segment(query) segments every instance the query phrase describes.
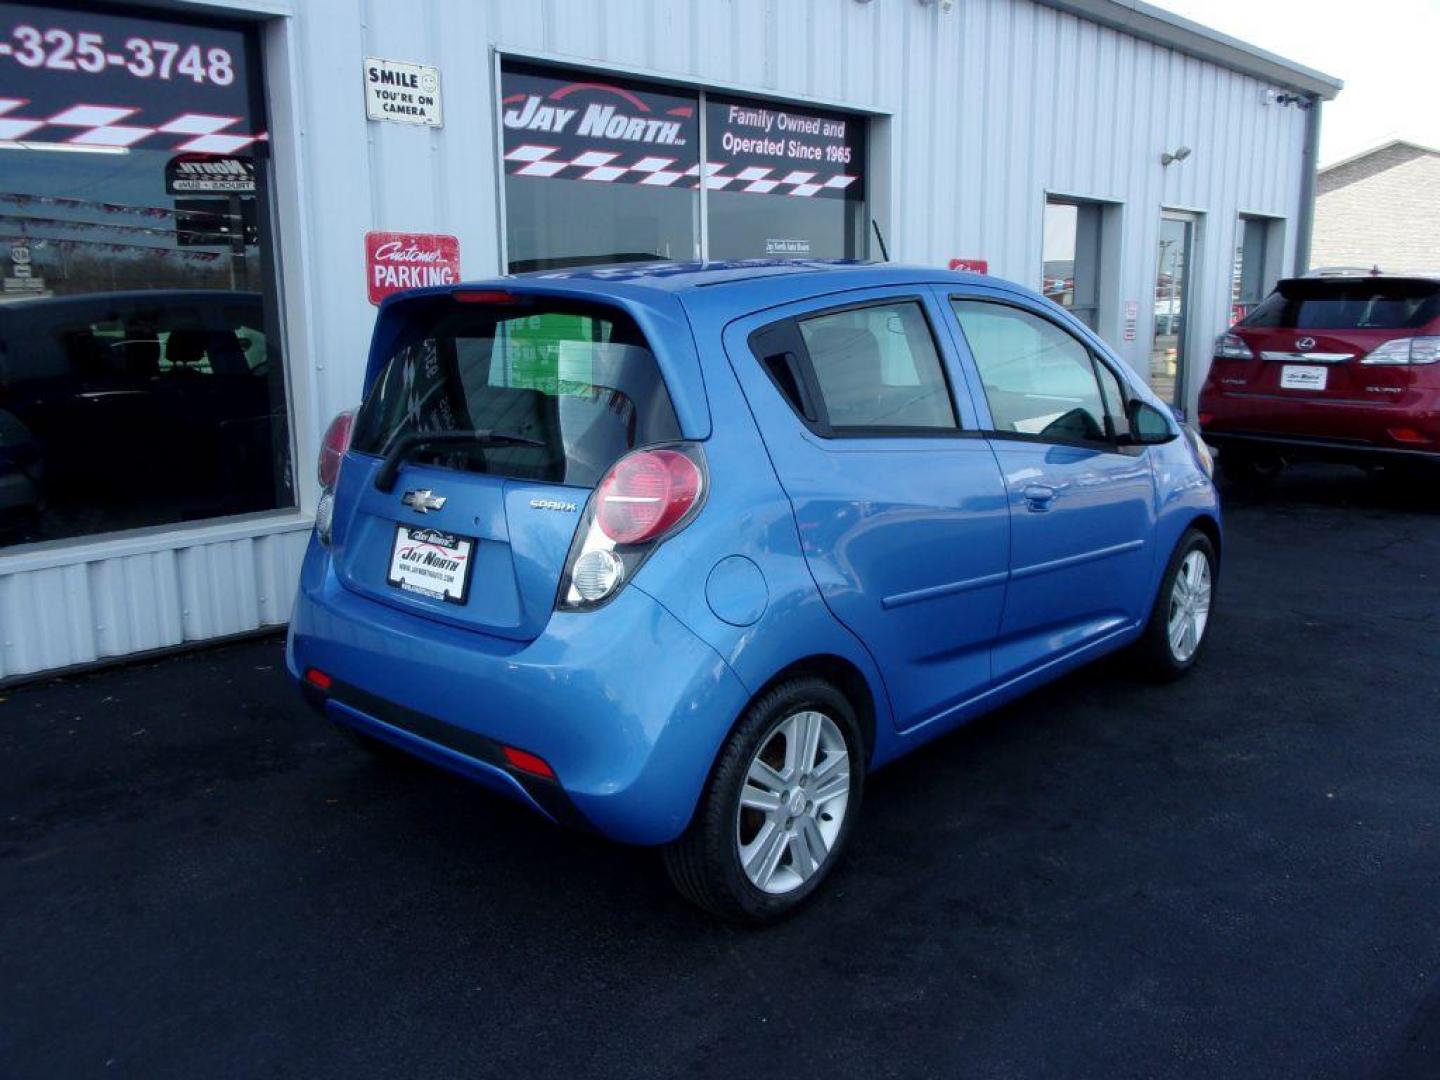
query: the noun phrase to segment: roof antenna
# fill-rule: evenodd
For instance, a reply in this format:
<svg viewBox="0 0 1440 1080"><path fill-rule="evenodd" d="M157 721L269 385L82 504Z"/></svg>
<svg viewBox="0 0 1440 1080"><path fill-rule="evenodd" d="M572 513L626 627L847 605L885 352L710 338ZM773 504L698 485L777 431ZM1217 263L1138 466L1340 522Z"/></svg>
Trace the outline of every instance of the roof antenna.
<svg viewBox="0 0 1440 1080"><path fill-rule="evenodd" d="M884 262L889 262L890 260L883 235L875 218L872 217L872 225Z"/></svg>

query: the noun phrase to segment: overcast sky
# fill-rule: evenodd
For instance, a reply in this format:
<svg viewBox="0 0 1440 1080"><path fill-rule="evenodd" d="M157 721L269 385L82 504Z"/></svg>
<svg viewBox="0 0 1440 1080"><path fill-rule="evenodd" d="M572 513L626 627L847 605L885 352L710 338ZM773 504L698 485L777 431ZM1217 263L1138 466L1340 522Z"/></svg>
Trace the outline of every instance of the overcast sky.
<svg viewBox="0 0 1440 1080"><path fill-rule="evenodd" d="M1346 86L1335 100L1324 105L1320 162L1325 165L1397 136L1432 146L1440 146L1440 109L1435 106L1436 49L1440 42L1440 0L1150 0L1161 7L1343 80Z"/></svg>

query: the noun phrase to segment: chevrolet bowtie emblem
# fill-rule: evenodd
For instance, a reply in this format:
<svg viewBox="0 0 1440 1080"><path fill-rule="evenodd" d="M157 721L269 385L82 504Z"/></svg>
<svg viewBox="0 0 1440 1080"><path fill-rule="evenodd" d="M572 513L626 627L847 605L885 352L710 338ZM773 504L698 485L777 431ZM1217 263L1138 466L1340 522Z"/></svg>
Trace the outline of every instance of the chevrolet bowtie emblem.
<svg viewBox="0 0 1440 1080"><path fill-rule="evenodd" d="M445 497L434 495L430 489L420 489L405 492L402 497L402 503L421 514L440 510L447 501Z"/></svg>

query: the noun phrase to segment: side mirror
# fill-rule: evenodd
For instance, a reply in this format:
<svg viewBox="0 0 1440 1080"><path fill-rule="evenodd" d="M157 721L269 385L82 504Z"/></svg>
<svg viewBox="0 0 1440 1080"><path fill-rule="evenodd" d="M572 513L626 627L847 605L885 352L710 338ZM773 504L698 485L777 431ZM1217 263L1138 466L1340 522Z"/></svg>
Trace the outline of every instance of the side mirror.
<svg viewBox="0 0 1440 1080"><path fill-rule="evenodd" d="M1128 403L1127 412L1130 428L1129 442L1135 445L1157 445L1167 443L1179 437L1179 432L1161 411L1145 401L1134 399Z"/></svg>

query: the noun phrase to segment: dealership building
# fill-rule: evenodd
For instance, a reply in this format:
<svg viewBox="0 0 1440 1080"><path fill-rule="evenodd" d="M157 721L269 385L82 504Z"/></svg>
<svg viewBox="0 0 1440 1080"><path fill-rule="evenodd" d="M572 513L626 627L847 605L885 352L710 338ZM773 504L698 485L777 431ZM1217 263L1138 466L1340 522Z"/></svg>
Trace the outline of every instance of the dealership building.
<svg viewBox="0 0 1440 1080"><path fill-rule="evenodd" d="M376 300L410 285L637 260L879 259L975 269L1039 289L1073 311L1181 410L1193 409L1214 336L1279 277L1307 266L1320 107L1341 89L1337 80L1132 0L178 0L168 3L0 4L0 682L284 624L319 496L314 462L327 420L359 398Z"/></svg>

